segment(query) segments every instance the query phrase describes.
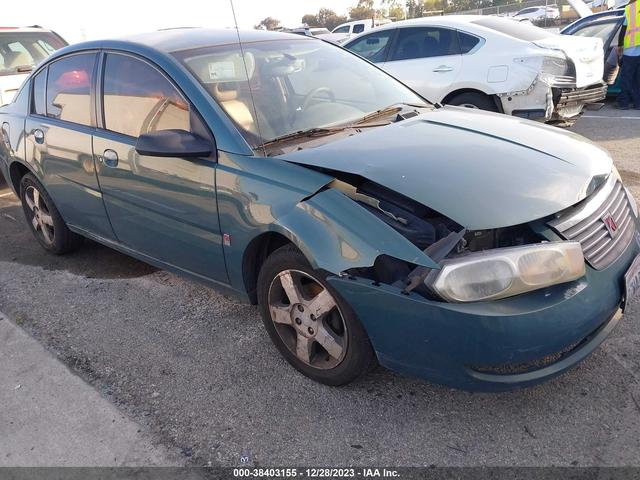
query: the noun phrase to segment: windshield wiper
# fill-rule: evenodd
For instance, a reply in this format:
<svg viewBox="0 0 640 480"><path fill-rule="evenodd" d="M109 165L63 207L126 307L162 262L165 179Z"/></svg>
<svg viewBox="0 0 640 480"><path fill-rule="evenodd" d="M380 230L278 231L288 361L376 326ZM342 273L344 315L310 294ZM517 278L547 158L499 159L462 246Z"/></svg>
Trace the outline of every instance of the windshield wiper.
<svg viewBox="0 0 640 480"><path fill-rule="evenodd" d="M388 116L399 113L406 106L417 108L423 108L428 106L426 105L415 104L400 102L401 103L396 103L368 114L354 122L352 125L360 125L368 122L376 118Z"/></svg>
<svg viewBox="0 0 640 480"><path fill-rule="evenodd" d="M317 127L303 130L283 135L275 138L264 143L263 146L268 146L290 140L294 140L300 138L322 136L329 135L343 130L348 127Z"/></svg>

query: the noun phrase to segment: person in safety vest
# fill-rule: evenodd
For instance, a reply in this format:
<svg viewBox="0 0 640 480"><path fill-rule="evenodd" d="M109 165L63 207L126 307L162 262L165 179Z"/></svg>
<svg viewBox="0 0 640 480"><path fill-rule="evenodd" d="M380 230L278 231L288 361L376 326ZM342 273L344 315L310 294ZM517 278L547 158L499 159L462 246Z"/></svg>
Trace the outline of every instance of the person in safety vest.
<svg viewBox="0 0 640 480"><path fill-rule="evenodd" d="M633 103L635 109L640 110L640 0L632 0L625 8L625 20L619 36L618 53L622 57L621 62L620 78L621 84L621 92L617 99L617 108L628 110Z"/></svg>

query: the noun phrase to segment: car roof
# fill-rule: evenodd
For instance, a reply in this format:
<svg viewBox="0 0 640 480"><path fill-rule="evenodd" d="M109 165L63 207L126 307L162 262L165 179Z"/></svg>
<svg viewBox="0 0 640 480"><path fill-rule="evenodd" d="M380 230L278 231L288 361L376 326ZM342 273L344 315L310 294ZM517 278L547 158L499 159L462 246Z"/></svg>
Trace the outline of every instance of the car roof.
<svg viewBox="0 0 640 480"><path fill-rule="evenodd" d="M143 45L166 52L170 52L201 47L234 44L238 44L238 35L243 43L273 40L282 40L291 39L293 34L285 32L279 32L260 30L215 29L201 28L189 28L185 27L138 34L118 39L119 40ZM296 39L303 38L299 35L295 35Z"/></svg>
<svg viewBox="0 0 640 480"><path fill-rule="evenodd" d="M31 27L0 27L0 33L10 32L11 33L15 32L20 33L45 32L51 32L51 30L40 27L35 26Z"/></svg>
<svg viewBox="0 0 640 480"><path fill-rule="evenodd" d="M394 22L376 27L376 30L414 26L427 25L445 25L453 27L467 27L475 20L486 18L486 16L478 15L446 15L444 16L436 16L416 18Z"/></svg>

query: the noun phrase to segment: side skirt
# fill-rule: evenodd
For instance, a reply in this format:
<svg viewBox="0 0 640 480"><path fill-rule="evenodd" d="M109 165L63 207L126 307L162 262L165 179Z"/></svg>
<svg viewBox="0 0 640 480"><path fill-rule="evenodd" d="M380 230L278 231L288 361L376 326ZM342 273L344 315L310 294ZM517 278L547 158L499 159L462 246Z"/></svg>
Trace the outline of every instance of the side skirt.
<svg viewBox="0 0 640 480"><path fill-rule="evenodd" d="M94 234L74 225L69 224L68 228L76 233L141 261L156 267L187 278L195 282L203 284L218 291L223 294L232 296L244 302L249 303L249 298L247 294L234 288L230 285L209 278L194 272L186 270L169 263L164 262L155 258L129 248L122 244Z"/></svg>

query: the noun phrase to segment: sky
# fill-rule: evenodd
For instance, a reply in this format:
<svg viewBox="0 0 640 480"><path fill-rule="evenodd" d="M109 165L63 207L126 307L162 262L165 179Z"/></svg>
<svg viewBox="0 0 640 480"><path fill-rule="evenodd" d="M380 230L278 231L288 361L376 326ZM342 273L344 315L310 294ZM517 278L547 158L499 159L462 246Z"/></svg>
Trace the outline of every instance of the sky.
<svg viewBox="0 0 640 480"><path fill-rule="evenodd" d="M0 26L18 26L39 25L57 32L71 43L87 40L124 36L135 33L152 31L163 28L187 26L222 28L234 26L230 0L175 0L171 1L129 0L84 1L72 0L29 0L27 6L18 1L5 0L0 18ZM295 27L300 26L302 16L307 13L316 13L322 7L330 8L340 15L346 15L350 7L355 6L356 0L233 0L239 28L251 28L264 18L269 16L279 19L284 26Z"/></svg>

